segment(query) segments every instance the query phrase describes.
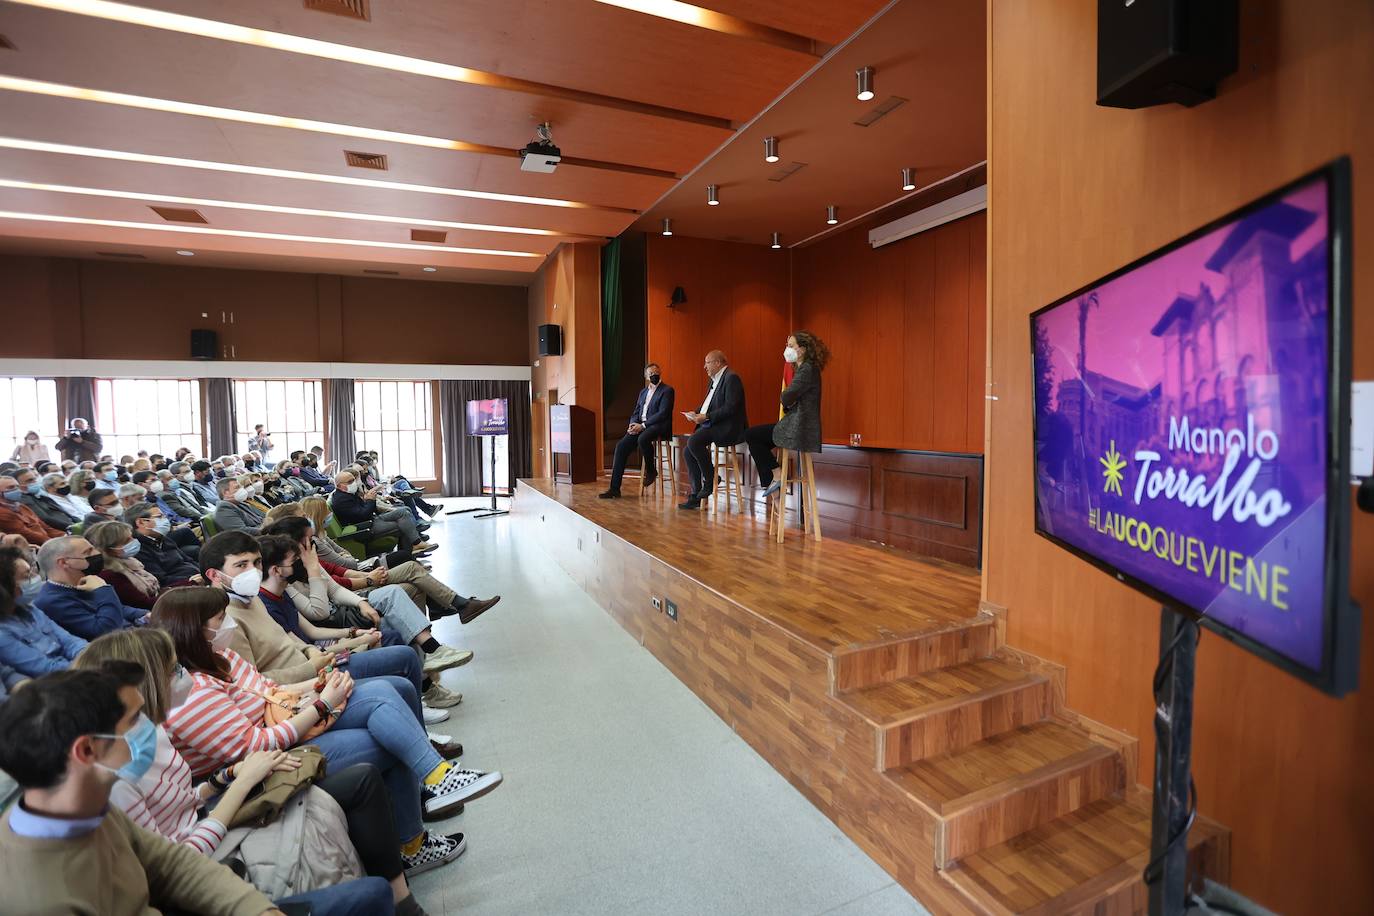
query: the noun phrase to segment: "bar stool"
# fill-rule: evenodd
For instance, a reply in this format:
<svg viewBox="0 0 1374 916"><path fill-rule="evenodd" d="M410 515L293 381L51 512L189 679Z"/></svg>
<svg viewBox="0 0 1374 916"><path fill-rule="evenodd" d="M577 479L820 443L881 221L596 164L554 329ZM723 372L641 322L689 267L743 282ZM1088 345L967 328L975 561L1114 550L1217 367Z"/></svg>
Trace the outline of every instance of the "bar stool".
<svg viewBox="0 0 1374 916"><path fill-rule="evenodd" d="M657 495L663 493L663 484L666 480L671 488L672 497L676 498L678 490L676 451L674 447L674 442L671 435L656 439L655 443L656 463L658 471L658 475L653 483L646 487L641 487L641 495L646 496L651 492Z"/></svg>
<svg viewBox="0 0 1374 916"><path fill-rule="evenodd" d="M720 506L720 499L724 497L726 511L730 511L731 487L741 512L744 512L744 500L740 484L741 478L741 470L738 451L736 445L727 445L711 443L711 451L713 474L712 507L718 511Z"/></svg>
<svg viewBox="0 0 1374 916"><path fill-rule="evenodd" d="M783 543L786 525L786 501L791 484L797 483L800 502L798 515L804 530L815 541L821 541L820 521L818 512L814 471L811 452L799 452L798 463L801 475L789 476L789 471L797 471L796 466L789 467L791 451L781 448L776 480L781 484L770 508L770 529L778 543Z"/></svg>

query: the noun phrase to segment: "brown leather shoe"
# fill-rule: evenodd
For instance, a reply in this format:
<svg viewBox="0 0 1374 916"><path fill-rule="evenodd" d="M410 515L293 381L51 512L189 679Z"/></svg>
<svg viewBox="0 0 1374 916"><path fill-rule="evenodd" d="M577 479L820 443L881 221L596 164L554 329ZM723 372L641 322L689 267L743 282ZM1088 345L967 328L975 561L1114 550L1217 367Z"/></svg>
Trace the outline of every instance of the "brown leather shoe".
<svg viewBox="0 0 1374 916"><path fill-rule="evenodd" d="M451 741L443 743L435 741L431 738L430 742L434 749L446 760L455 760L461 757L463 753L463 745L457 741Z"/></svg>
<svg viewBox="0 0 1374 916"><path fill-rule="evenodd" d="M487 610L494 606L501 600L502 596L498 595L490 599L484 599L470 598L468 604L460 610L459 615L461 623L466 624L470 623Z"/></svg>

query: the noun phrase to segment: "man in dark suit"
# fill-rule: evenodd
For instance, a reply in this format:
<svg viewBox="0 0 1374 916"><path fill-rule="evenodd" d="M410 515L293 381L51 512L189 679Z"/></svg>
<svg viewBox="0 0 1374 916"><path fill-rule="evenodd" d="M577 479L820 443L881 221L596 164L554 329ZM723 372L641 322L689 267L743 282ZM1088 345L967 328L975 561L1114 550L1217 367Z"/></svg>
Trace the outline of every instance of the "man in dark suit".
<svg viewBox="0 0 1374 916"><path fill-rule="evenodd" d="M642 487L649 487L657 477L654 446L656 440L670 436L675 399L675 389L661 382L660 368L657 363L649 363L644 370L646 385L640 392L625 435L616 446L609 489L599 496L604 499L619 498L625 465L631 452L637 449L642 455Z"/></svg>
<svg viewBox="0 0 1374 916"><path fill-rule="evenodd" d="M713 349L705 358L704 369L711 381L700 410L685 412L686 417L698 427L689 438L684 452L691 485L691 495L678 509L697 509L711 495L715 481L715 473L708 448L713 443L732 447L742 441L748 425L743 384L738 375L729 369L725 353Z"/></svg>

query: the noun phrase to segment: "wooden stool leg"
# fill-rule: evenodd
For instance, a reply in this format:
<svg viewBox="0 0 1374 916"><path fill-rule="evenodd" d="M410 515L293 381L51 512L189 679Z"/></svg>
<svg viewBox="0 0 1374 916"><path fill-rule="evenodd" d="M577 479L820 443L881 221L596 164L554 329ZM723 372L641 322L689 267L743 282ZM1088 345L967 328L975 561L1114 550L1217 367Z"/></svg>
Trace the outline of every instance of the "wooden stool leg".
<svg viewBox="0 0 1374 916"><path fill-rule="evenodd" d="M822 540L821 535L817 498L817 493L812 456L809 452L801 456L804 463L804 486L808 502L808 527L814 540L818 542Z"/></svg>
<svg viewBox="0 0 1374 916"><path fill-rule="evenodd" d="M673 439L669 438L666 442L668 461L668 465L671 469L671 491L674 498L676 498L679 492L678 468L677 457L678 451L676 443Z"/></svg>
<svg viewBox="0 0 1374 916"><path fill-rule="evenodd" d="M739 453L736 446L730 446L729 451L729 474L737 507L742 514L744 507L741 484L741 470ZM729 507L730 491L727 487L727 511Z"/></svg>
<svg viewBox="0 0 1374 916"><path fill-rule="evenodd" d="M780 449L780 466L777 471L777 479L781 486L776 496L777 516L776 520L775 539L777 543L784 543L785 534L787 497L789 482L788 478L790 453L787 449Z"/></svg>
<svg viewBox="0 0 1374 916"><path fill-rule="evenodd" d="M719 511L721 485L720 476L720 463L719 446L712 442L711 449L711 482L712 489L711 498L712 510Z"/></svg>

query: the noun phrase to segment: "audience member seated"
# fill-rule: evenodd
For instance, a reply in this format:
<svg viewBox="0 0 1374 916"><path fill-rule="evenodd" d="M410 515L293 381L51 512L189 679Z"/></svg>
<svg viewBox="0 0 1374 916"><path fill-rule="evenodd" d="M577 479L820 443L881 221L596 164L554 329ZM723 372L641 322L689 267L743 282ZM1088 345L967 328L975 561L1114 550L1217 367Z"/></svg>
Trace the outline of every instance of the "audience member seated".
<svg viewBox="0 0 1374 916"><path fill-rule="evenodd" d="M30 506L23 504L22 499L24 494L14 476L0 476L0 532L18 534L24 537L29 543L41 544L53 538L62 536L65 529L58 529L43 522Z"/></svg>
<svg viewBox="0 0 1374 916"><path fill-rule="evenodd" d="M92 508L92 512L83 519L83 527L89 527L106 521L122 519L124 507L119 498L116 490L108 488L97 488L91 492L88 501Z"/></svg>
<svg viewBox="0 0 1374 916"><path fill-rule="evenodd" d="M60 508L69 520L66 524L69 526L82 520L89 511L89 504L76 498L67 479L62 473L51 471L42 476L40 483L46 496Z"/></svg>
<svg viewBox="0 0 1374 916"><path fill-rule="evenodd" d="M325 755L332 769L369 762L383 771L405 857L431 858L439 851L425 848L426 841L446 839L426 834L422 822L453 816L467 802L496 788L502 775L462 769L445 759L430 743L423 726L418 695L404 678L374 678L355 682L345 670L331 670L322 680L291 684L275 683L227 645L226 630L228 595L219 589L183 588L168 590L153 611L154 624L172 634L179 662L193 677L189 699L169 712L165 729L194 776L202 777L241 760L253 751L286 749L307 741L305 736L323 722L324 730L307 739ZM268 726L262 697L280 690L300 696L293 716ZM430 791L422 802L422 789Z"/></svg>
<svg viewBox="0 0 1374 916"><path fill-rule="evenodd" d="M153 574L136 558L142 548L142 543L134 537L131 526L122 521L110 521L93 526L83 532L83 537L101 552L104 563L99 576L112 586L124 606L150 610L161 591L161 585Z"/></svg>
<svg viewBox="0 0 1374 916"><path fill-rule="evenodd" d="M322 777L304 792L305 804L269 825L227 828L243 804L270 773L298 768L299 760L286 751L257 751L194 787L189 767L171 743L164 726L168 712L186 700L193 678L177 664L175 644L167 631L152 627L108 634L94 641L78 660L77 669L103 670L124 680L134 664L141 670L140 693L144 702L143 711L155 727L156 741L151 768L138 780L119 779L111 792L111 802L139 826L219 861L231 853L245 864L246 878L271 897L324 887L357 877L351 865L356 855L367 874L388 880L398 914L424 914L410 892L384 781L376 767L362 763ZM441 858L416 869L416 873L449 861ZM283 851L294 857L288 864L276 860ZM459 833L454 858L466 847ZM253 856L270 855L268 862Z"/></svg>
<svg viewBox="0 0 1374 916"><path fill-rule="evenodd" d="M710 381L700 410L686 412L687 419L697 425L684 450L691 488L687 499L677 507L688 510L698 509L713 492L716 476L709 449L712 444L732 447L741 442L748 427L744 387L738 374L729 368L725 354L719 350L711 350L704 359L704 368Z"/></svg>
<svg viewBox="0 0 1374 916"><path fill-rule="evenodd" d="M97 489L105 489L116 490L119 484L120 469L116 467L114 463L108 460L97 461L92 469Z"/></svg>
<svg viewBox="0 0 1374 916"><path fill-rule="evenodd" d="M92 511L88 496L96 489L96 482L92 471L84 469L77 468L68 475L67 484L71 491L68 497L76 507L83 510L82 517Z"/></svg>
<svg viewBox="0 0 1374 916"><path fill-rule="evenodd" d="M640 391L625 434L616 445L609 488L599 496L604 499L619 498L625 468L629 457L635 451L640 452L642 469L641 488L648 488L657 479L656 454L656 442L661 439L671 439L675 400L674 387L662 383L659 364L650 362L643 369L645 385Z"/></svg>
<svg viewBox="0 0 1374 916"><path fill-rule="evenodd" d="M390 567L415 559L409 551L393 551L383 555L373 556L359 560L327 535L328 523L333 517L327 498L317 495L304 498L299 504L300 515L310 520L314 529L316 546L322 558L355 571L367 571L380 565ZM418 561L423 567L428 568L426 561Z"/></svg>
<svg viewBox="0 0 1374 916"><path fill-rule="evenodd" d="M407 507L418 524L426 520L420 516L422 512L431 519L438 514L441 508L425 501L421 495L422 491L412 485L403 477L398 477L388 481L383 477L377 463L377 452L362 451L358 453L355 464L351 469L362 482L363 488L389 488L389 497Z"/></svg>
<svg viewBox="0 0 1374 916"><path fill-rule="evenodd" d="M186 584L198 577L199 571L196 562L199 552L198 546L193 553L182 548L168 537L171 527L170 522L156 505L145 503L133 507L124 514L123 521L132 527L134 536L142 546L138 554L139 560L147 571L154 576L163 587Z"/></svg>
<svg viewBox="0 0 1374 916"><path fill-rule="evenodd" d="M73 635L55 623L32 603L32 583L36 581L41 589L42 582L24 552L12 546L0 547L0 663L21 676L30 678L67 668L86 645L86 641Z"/></svg>
<svg viewBox="0 0 1374 916"><path fill-rule="evenodd" d="M0 766L23 788L23 795L0 823L0 881L5 887L5 908L24 913L98 913L104 916L138 916L165 910L216 916L254 916L281 913L268 898L228 869L191 849L136 827L122 811L108 804L113 786L119 778L136 783L153 764L155 734L136 686L143 672L132 664L127 675L117 677L104 671L79 670L53 673L27 684L0 708ZM381 877L368 877L278 901L304 904L314 916L338 916L392 912L392 890Z"/></svg>
<svg viewBox="0 0 1374 916"><path fill-rule="evenodd" d="M38 559L40 571L47 581L37 594L33 602L56 623L72 634L90 640L108 631L143 624L147 610L124 606L112 587L99 576L103 569L103 555L82 536L63 536L48 540L39 548Z"/></svg>
<svg viewBox="0 0 1374 916"><path fill-rule="evenodd" d="M221 478L216 481L215 488L219 498L214 510L214 520L220 531L243 530L250 534L256 534L265 520L265 513L248 504L253 494L251 489L245 488L240 485L238 478L230 476Z"/></svg>
<svg viewBox="0 0 1374 916"><path fill-rule="evenodd" d="M219 497L214 484L218 478L214 473L211 462L203 460L197 460L190 464L192 475L191 486L197 496L208 506L213 507L218 503Z"/></svg>
<svg viewBox="0 0 1374 916"><path fill-rule="evenodd" d="M334 481L328 476L329 466L321 470L319 465L321 458L313 452L292 453L292 460L297 461L297 454L299 454L300 479L325 492L332 492L335 487ZM334 462L330 462L331 467Z"/></svg>
<svg viewBox="0 0 1374 916"><path fill-rule="evenodd" d="M195 485L195 474L188 462L177 461L171 464L166 471L172 476L168 483L165 497L178 513L184 516L199 519L213 510L213 504L205 500Z"/></svg>
<svg viewBox="0 0 1374 916"><path fill-rule="evenodd" d="M14 478L21 492L21 504L30 508L39 519L47 526L63 532L78 519L73 518L45 492L38 473L31 468L21 468L14 473Z"/></svg>
<svg viewBox="0 0 1374 916"><path fill-rule="evenodd" d="M329 501L338 521L344 526L370 524L370 538L394 535L398 537L400 549L408 551L417 556L433 551L437 546L423 538L410 511L403 507L389 508L379 505L375 488L363 490L360 480L351 471L342 471L335 478L336 489Z"/></svg>
<svg viewBox="0 0 1374 916"><path fill-rule="evenodd" d="M50 456L47 446L41 443L39 435L36 431L31 430L26 433L23 441L16 446L11 455L11 461L20 464L36 466L39 461L49 460Z"/></svg>

